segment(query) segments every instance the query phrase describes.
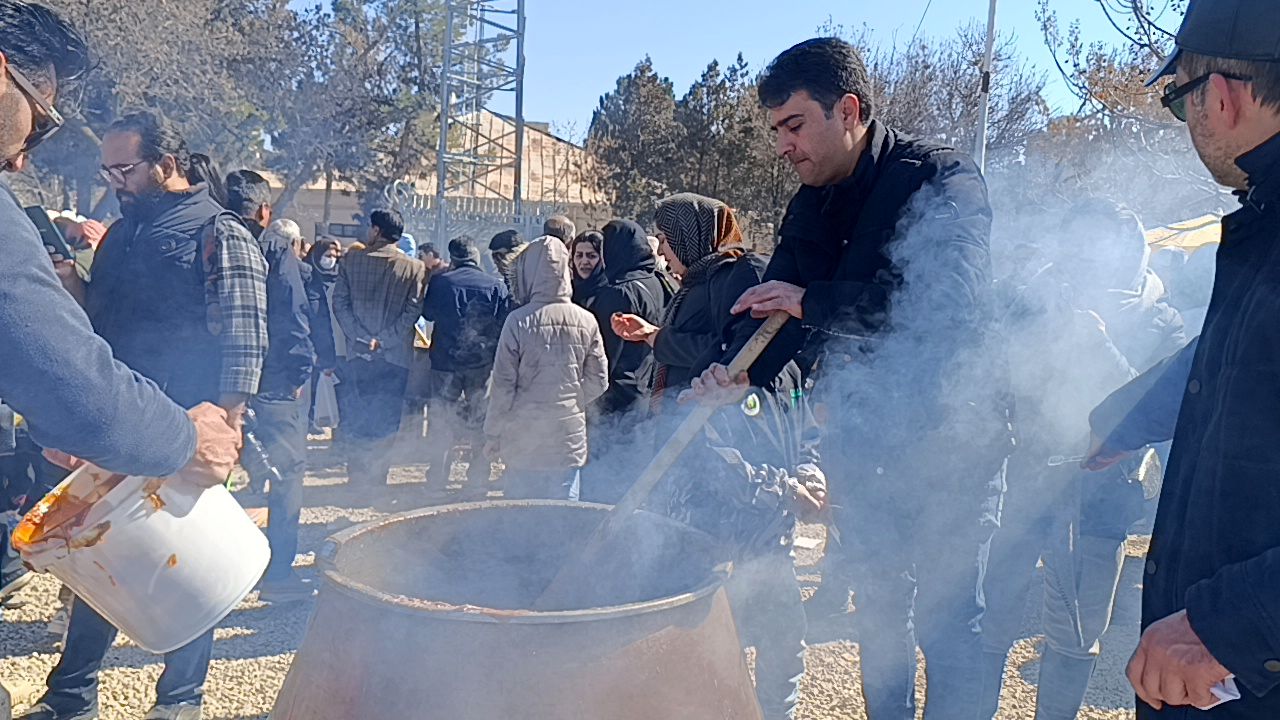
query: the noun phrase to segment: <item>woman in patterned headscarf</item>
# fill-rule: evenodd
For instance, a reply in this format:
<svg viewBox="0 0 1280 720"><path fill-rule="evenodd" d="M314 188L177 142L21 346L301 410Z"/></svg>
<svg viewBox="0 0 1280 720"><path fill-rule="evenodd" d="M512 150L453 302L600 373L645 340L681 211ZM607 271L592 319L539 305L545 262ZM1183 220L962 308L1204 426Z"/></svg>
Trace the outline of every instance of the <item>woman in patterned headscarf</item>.
<svg viewBox="0 0 1280 720"><path fill-rule="evenodd" d="M681 288L667 308L659 327L633 315L616 315L612 322L614 331L628 342L644 342L653 347L657 367L651 387L651 406L657 413L671 405L690 380L718 358L723 328L732 316L729 310L744 291L760 282L768 260L745 250L743 237L734 212L721 201L690 193L681 193L660 201L655 214L661 253L682 281Z"/></svg>

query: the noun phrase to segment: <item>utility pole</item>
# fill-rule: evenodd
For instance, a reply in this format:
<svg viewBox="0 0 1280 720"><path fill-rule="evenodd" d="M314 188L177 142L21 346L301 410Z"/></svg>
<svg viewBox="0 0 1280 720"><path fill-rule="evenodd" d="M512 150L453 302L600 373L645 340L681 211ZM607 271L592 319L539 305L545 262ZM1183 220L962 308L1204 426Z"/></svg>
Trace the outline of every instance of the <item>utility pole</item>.
<svg viewBox="0 0 1280 720"><path fill-rule="evenodd" d="M985 172L988 127L989 123L990 99L995 47L997 0L990 0L985 50L982 68L979 102L979 113L974 152L974 158L980 169Z"/></svg>

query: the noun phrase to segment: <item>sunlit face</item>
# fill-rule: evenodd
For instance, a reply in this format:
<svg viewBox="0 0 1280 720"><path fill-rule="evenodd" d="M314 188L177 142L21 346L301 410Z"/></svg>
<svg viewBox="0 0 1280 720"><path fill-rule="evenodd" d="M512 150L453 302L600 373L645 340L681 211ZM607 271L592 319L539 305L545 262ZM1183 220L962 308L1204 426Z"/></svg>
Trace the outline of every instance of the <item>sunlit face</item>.
<svg viewBox="0 0 1280 720"><path fill-rule="evenodd" d="M122 209L128 211L137 205L139 201L163 192L155 163L148 162L141 157L141 138L133 132L109 132L104 136L100 147L102 167L107 170L109 184L115 192Z"/></svg>
<svg viewBox="0 0 1280 720"><path fill-rule="evenodd" d="M1220 100L1220 88L1225 86L1226 79L1214 78L1187 96L1187 125L1194 146L1203 163L1217 182L1227 187L1244 190L1248 185L1247 175L1235 163L1241 152L1230 140L1230 128L1227 124ZM1182 85L1192 80L1184 69L1179 69L1175 81Z"/></svg>
<svg viewBox="0 0 1280 720"><path fill-rule="evenodd" d="M659 252L663 258L665 258L671 269L677 276L683 276L687 271L687 267L681 261L672 248L665 233L659 230L657 236L659 243Z"/></svg>
<svg viewBox="0 0 1280 720"><path fill-rule="evenodd" d="M775 149L778 155L790 162L805 185L819 187L835 184L849 176L857 162L856 149L864 131L859 120L860 102L856 96L848 95L841 99L829 113L804 90L793 94L783 105L769 110L770 122L775 134Z"/></svg>
<svg viewBox="0 0 1280 720"><path fill-rule="evenodd" d="M599 266L601 261L601 255L592 244L586 241L575 244L572 259L574 270L580 279L589 279Z"/></svg>
<svg viewBox="0 0 1280 720"><path fill-rule="evenodd" d="M38 119L34 98L28 97L7 72L0 74L0 80L3 84L3 91L0 95L0 169L19 172L25 167L27 155L24 151L28 138L32 134ZM33 75L27 79L35 85L43 100L53 106L57 87L54 82L43 77ZM52 71L43 75L52 76ZM7 67L7 58L3 61Z"/></svg>

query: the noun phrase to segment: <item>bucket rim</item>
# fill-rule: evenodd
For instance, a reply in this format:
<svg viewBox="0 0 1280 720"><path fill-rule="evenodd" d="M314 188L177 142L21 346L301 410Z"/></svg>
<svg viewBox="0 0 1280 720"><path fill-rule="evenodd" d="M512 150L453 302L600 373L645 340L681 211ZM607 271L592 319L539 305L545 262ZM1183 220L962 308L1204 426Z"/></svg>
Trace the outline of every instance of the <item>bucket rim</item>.
<svg viewBox="0 0 1280 720"><path fill-rule="evenodd" d="M552 507L586 511L609 511L613 506L567 500L496 500L435 506L408 511L353 526L330 536L316 553L315 564L331 588L362 600L373 600L398 611L446 620L482 623L549 624L601 621L669 610L703 600L720 590L731 574L733 563L726 561L713 567L706 580L687 592L656 599L601 607L559 611L511 610L433 601L386 592L348 577L336 568L336 559L343 546L359 537L391 525L419 518L491 508ZM691 533L706 535L697 529L689 528Z"/></svg>

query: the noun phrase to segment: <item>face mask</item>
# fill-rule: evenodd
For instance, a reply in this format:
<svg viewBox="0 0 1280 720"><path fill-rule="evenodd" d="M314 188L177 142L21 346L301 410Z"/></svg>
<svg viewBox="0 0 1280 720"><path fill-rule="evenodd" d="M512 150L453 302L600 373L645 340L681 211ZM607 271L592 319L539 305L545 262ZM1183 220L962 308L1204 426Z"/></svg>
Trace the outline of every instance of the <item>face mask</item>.
<svg viewBox="0 0 1280 720"><path fill-rule="evenodd" d="M327 271L332 270L336 267L338 260L331 256L325 256L319 259L318 265L321 269Z"/></svg>

